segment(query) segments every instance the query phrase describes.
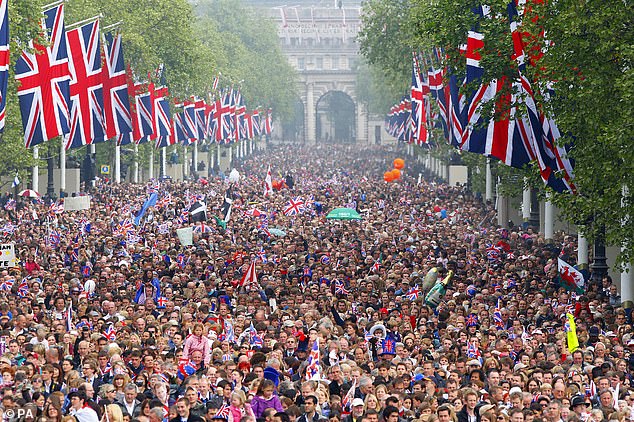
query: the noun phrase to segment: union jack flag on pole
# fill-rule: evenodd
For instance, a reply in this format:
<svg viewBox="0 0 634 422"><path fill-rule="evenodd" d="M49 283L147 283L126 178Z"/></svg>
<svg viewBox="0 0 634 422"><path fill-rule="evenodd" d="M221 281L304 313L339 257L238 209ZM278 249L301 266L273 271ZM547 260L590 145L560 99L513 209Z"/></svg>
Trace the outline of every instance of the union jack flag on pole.
<svg viewBox="0 0 634 422"><path fill-rule="evenodd" d="M102 69L104 110L106 126L106 137L109 139L120 135L132 133L132 124L129 97L128 96L128 86L123 54L121 34L106 33L104 37L104 63Z"/></svg>
<svg viewBox="0 0 634 422"><path fill-rule="evenodd" d="M168 94L168 87L160 87L155 89L154 89L152 97L154 102L153 113L154 111L153 119L155 146L157 148L165 147L173 144L171 135L171 124L169 102L167 98Z"/></svg>
<svg viewBox="0 0 634 422"><path fill-rule="evenodd" d="M19 82L18 93L24 131L25 146L29 148L66 133L70 131L69 119L70 89L70 75L68 59L67 39L64 24L64 2L45 10L42 28L46 33L51 44L47 47L37 44L31 40L29 44L33 51L24 50L16 63L15 78Z"/></svg>
<svg viewBox="0 0 634 422"><path fill-rule="evenodd" d="M69 52L69 65L71 76L70 90L71 94L71 110L70 131L66 136L65 143L66 149L80 147L105 140L106 132L104 113L103 88L103 81L101 65L101 45L99 31L99 19L67 32Z"/></svg>
<svg viewBox="0 0 634 422"><path fill-rule="evenodd" d="M319 339L317 338L314 342L307 360L308 364L306 367L306 380L320 380L321 378L320 352L319 347Z"/></svg>
<svg viewBox="0 0 634 422"><path fill-rule="evenodd" d="M4 131L6 112L6 98L8 82L9 54L9 33L8 6L8 0L0 0L0 132Z"/></svg>

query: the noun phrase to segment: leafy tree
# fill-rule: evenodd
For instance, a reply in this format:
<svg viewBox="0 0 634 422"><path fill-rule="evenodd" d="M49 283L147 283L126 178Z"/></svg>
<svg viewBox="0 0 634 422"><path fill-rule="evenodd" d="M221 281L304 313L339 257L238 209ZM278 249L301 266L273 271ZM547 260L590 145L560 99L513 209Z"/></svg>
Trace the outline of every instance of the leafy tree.
<svg viewBox="0 0 634 422"><path fill-rule="evenodd" d="M554 115L563 137L562 142L573 142L569 154L575 161L575 181L579 195L554 195L553 199L569 221L575 223L589 237L596 237L604 227L607 243L626 247L621 257L622 262L634 262L634 253L631 249L634 230L632 191L634 184L634 151L631 147L633 139L634 38L634 5L630 2L611 3L594 0L583 1L564 0L553 2L528 1L525 8L521 28L529 65L525 73L532 82L538 106L546 113ZM485 82L505 76L515 78L518 66L512 56L512 43L507 12L508 0L492 0L485 3L492 8L490 18L480 18L470 11L483 3L476 1L449 1L415 0L405 1L371 0L363 8L368 19L367 34L362 39L362 50L370 62L380 64L385 71L394 74L402 73L410 61L398 58L404 48L415 48L424 51L431 46L442 47L446 63L460 75L464 72L465 61L458 48L466 42L467 31L474 27L484 34L485 46L481 51ZM511 181L527 174L536 186L543 188L534 166L530 171L499 169ZM398 23L399 33L388 39L381 39L381 28L389 29Z"/></svg>

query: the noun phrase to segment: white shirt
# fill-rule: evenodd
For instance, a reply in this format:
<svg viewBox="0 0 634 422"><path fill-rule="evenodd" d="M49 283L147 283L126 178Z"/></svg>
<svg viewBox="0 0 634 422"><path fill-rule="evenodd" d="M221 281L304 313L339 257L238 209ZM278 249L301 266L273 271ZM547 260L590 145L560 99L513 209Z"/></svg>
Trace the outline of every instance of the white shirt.
<svg viewBox="0 0 634 422"><path fill-rule="evenodd" d="M81 409L72 411L71 414L77 418L78 422L99 422L98 416L96 412L92 408L88 407L84 407Z"/></svg>

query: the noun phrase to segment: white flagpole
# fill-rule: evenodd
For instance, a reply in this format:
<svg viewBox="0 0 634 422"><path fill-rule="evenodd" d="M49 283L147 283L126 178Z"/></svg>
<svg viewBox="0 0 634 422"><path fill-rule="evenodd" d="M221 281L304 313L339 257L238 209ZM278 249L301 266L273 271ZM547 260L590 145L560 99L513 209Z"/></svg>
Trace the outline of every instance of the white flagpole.
<svg viewBox="0 0 634 422"><path fill-rule="evenodd" d="M161 177L165 177L167 172L166 163L167 165L166 158L166 147L163 147L161 150L161 167L162 165Z"/></svg>
<svg viewBox="0 0 634 422"><path fill-rule="evenodd" d="M151 180L154 176L154 149L151 149L150 153L149 162L149 177Z"/></svg>
<svg viewBox="0 0 634 422"><path fill-rule="evenodd" d="M32 188L35 192L39 192L39 166L36 161L36 164L33 166L32 171ZM34 146L33 151L33 158L36 160L39 160L39 146Z"/></svg>
<svg viewBox="0 0 634 422"><path fill-rule="evenodd" d="M115 181L117 184L121 183L121 155L120 146L116 144L115 149Z"/></svg>
<svg viewBox="0 0 634 422"><path fill-rule="evenodd" d="M60 192L62 192L66 193L66 153L65 142L62 141L60 149Z"/></svg>
<svg viewBox="0 0 634 422"><path fill-rule="evenodd" d="M135 158L134 169L134 173L133 182L138 184L139 180L139 172L138 153L138 144L135 143L134 148Z"/></svg>

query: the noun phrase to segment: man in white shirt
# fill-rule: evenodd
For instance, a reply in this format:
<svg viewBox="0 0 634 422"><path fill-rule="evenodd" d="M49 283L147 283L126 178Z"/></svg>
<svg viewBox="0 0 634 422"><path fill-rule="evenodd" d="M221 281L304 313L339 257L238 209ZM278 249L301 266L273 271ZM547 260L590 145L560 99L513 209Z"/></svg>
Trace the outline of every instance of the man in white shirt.
<svg viewBox="0 0 634 422"><path fill-rule="evenodd" d="M68 397L70 401L70 414L76 418L78 422L99 422L98 416L96 412L86 404L86 399L85 394L78 392L71 392Z"/></svg>

